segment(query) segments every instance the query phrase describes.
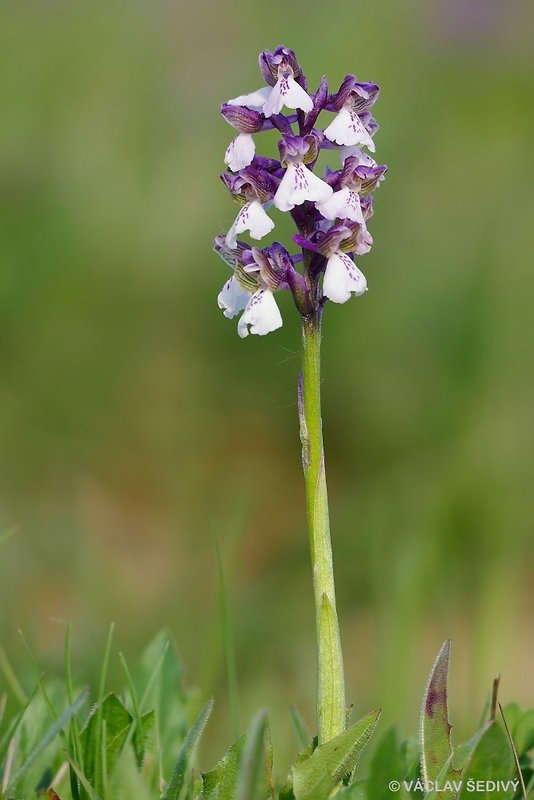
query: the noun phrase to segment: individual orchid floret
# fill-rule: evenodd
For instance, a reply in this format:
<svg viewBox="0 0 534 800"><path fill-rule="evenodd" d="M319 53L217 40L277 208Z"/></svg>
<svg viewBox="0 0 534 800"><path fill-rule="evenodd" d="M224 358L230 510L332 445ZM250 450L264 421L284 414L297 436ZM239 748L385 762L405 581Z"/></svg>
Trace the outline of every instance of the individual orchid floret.
<svg viewBox="0 0 534 800"><path fill-rule="evenodd" d="M364 294L367 290L367 282L365 277L349 255L340 250L333 253L328 257L327 264L323 280L323 295L333 302L340 303L344 303L348 301L353 293L357 296Z"/></svg>
<svg viewBox="0 0 534 800"><path fill-rule="evenodd" d="M304 137L286 136L279 144L282 166L286 166L286 171L274 196L274 204L280 211L289 211L307 201L324 202L332 196L334 189L304 165L316 160L318 147L316 137L309 135Z"/></svg>
<svg viewBox="0 0 534 800"><path fill-rule="evenodd" d="M349 105L341 109L331 123L324 131L325 137L336 144L349 146L354 145L363 145L368 147L371 152L375 152L375 145L370 135L356 112L351 109Z"/></svg>
<svg viewBox="0 0 534 800"><path fill-rule="evenodd" d="M298 62L294 51L282 45L278 45L274 51L265 50L261 52L258 59L260 70L265 81L269 86L274 86L278 79L280 69L290 68L298 81L305 89L305 80L299 63Z"/></svg>
<svg viewBox="0 0 534 800"><path fill-rule="evenodd" d="M313 102L306 90L303 76L293 51L279 45L274 52L266 51L260 54L259 63L264 79L270 85L245 95L241 95L227 102L231 106L244 106L254 110L262 111L266 119L278 114L284 106L291 109L299 109L305 112L311 112L314 106Z"/></svg>
<svg viewBox="0 0 534 800"><path fill-rule="evenodd" d="M296 235L293 239L303 247L320 254L326 258L323 281L323 296L336 303L344 303L348 301L353 293L357 296L361 295L367 291L367 282L365 277L354 262L349 253L360 251L360 253L367 252L370 247L372 240L366 245L362 244L368 234L361 224L342 224L331 227L327 232L310 239ZM363 237L359 243L359 237Z"/></svg>
<svg viewBox="0 0 534 800"><path fill-rule="evenodd" d="M349 219L364 225L364 220L360 196L368 194L376 188L384 178L387 167L383 165L379 166L371 159L372 165L362 164L357 154L346 157L339 179L340 189L334 193L332 197L324 203L316 203L316 207L325 218L330 220L341 219Z"/></svg>
<svg viewBox="0 0 534 800"><path fill-rule="evenodd" d="M226 237L226 246L231 249L236 248L237 234L249 231L252 238L259 240L276 227L264 209L264 204L269 202L272 198L277 186L277 180L267 172L252 165L240 171L238 175L232 176L225 174L221 177L236 199L242 206Z"/></svg>
<svg viewBox="0 0 534 800"><path fill-rule="evenodd" d="M291 109L300 109L305 112L311 112L313 108L313 101L305 90L296 82L292 68L288 65L283 66L283 61L278 70L278 79L271 91L263 107L263 112L266 118L268 118L275 114L279 114L284 106Z"/></svg>
<svg viewBox="0 0 534 800"><path fill-rule="evenodd" d="M330 106L332 110L337 111L337 115L323 133L331 141L340 145L350 146L363 145L367 146L371 152L375 152L375 146L370 133L360 115L366 113L376 100L379 92L379 87L372 83L359 83L353 75L349 75L344 80L337 94L333 96Z"/></svg>
<svg viewBox="0 0 534 800"><path fill-rule="evenodd" d="M275 225L264 209L261 203L256 199L246 203L240 210L226 237L226 242L229 247L235 247L237 243L237 234L248 231L253 239L260 240L271 231L274 229Z"/></svg>
<svg viewBox="0 0 534 800"><path fill-rule="evenodd" d="M328 200L322 203L316 203L316 207L319 211L327 220L344 219L349 219L363 224L364 223L359 194L347 185L334 193Z"/></svg>
<svg viewBox="0 0 534 800"><path fill-rule="evenodd" d="M246 107L229 104L222 104L221 113L228 123L238 131L238 135L230 144L225 153L224 161L230 169L236 172L250 164L254 158L255 150L255 145L252 134L259 132L262 128L265 121L264 116L257 111Z"/></svg>
<svg viewBox="0 0 534 800"><path fill-rule="evenodd" d="M238 323L238 334L242 339L250 334L264 335L281 327L283 323L281 315L273 295L274 291L287 287L282 271L276 269L264 251L257 248L246 249L241 247L230 248L217 237L215 245L215 249L228 264L234 258L234 274L224 285L218 296L218 304L227 318L233 318L242 311L243 313Z"/></svg>
<svg viewBox="0 0 534 800"><path fill-rule="evenodd" d="M306 90L306 83L299 64L298 63L294 51L279 45L273 52L267 50L262 52L259 57L260 69L265 80L272 88L263 107L263 112L266 118L279 114L284 106L290 109L299 109L307 113L313 111L313 102Z"/></svg>

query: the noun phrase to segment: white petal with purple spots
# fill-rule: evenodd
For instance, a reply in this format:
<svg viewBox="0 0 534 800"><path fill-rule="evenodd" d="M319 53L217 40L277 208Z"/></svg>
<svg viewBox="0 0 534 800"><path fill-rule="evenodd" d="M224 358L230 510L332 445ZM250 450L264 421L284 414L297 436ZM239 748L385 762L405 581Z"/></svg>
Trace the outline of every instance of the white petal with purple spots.
<svg viewBox="0 0 534 800"><path fill-rule="evenodd" d="M238 333L241 338L245 338L250 333L262 336L267 334L281 327L283 323L281 315L272 292L266 289L258 289L250 298L243 314L238 323Z"/></svg>
<svg viewBox="0 0 534 800"><path fill-rule="evenodd" d="M367 289L367 282L365 277L352 260L347 254L338 251L329 257L327 263L323 281L323 294L335 303L346 303L354 292L357 296L363 294Z"/></svg>
<svg viewBox="0 0 534 800"><path fill-rule="evenodd" d="M251 134L241 133L232 141L225 152L224 161L232 171L236 172L250 165L255 155L255 144Z"/></svg>
<svg viewBox="0 0 534 800"><path fill-rule="evenodd" d="M359 195L348 187L345 187L334 193L327 201L320 203L316 203L316 207L323 216L328 220L343 219L348 219L364 224Z"/></svg>
<svg viewBox="0 0 534 800"><path fill-rule="evenodd" d="M226 237L226 244L229 249L235 249L237 245L237 234L247 231L249 231L252 238L260 240L275 227L274 223L266 213L261 204L258 200L254 200L245 204L240 210L235 220Z"/></svg>
<svg viewBox="0 0 534 800"><path fill-rule="evenodd" d="M375 150L375 146L371 137L356 113L346 108L342 108L327 128L325 129L324 134L329 140L340 145L352 146L355 145L366 145L373 153Z"/></svg>
<svg viewBox="0 0 534 800"><path fill-rule="evenodd" d="M263 112L266 118L270 117L274 114L278 114L282 109L285 106L291 109L300 109L306 112L312 111L313 106L313 102L307 93L295 80L291 75L279 77L278 81L272 89L267 99L263 108Z"/></svg>
<svg viewBox="0 0 534 800"><path fill-rule="evenodd" d="M291 162L288 166L274 197L274 204L280 211L289 211L306 200L324 202L332 196L333 190L328 184L313 173L302 162Z"/></svg>
<svg viewBox="0 0 534 800"><path fill-rule="evenodd" d="M230 319L234 317L245 308L251 296L251 293L242 288L233 275L224 285L218 296L217 300L219 308L223 310L224 316Z"/></svg>

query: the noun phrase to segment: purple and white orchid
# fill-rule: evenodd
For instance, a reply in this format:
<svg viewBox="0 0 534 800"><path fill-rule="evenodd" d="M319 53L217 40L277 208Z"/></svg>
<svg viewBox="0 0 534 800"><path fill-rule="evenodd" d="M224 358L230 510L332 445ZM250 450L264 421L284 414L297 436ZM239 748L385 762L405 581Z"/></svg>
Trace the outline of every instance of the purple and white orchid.
<svg viewBox="0 0 534 800"><path fill-rule="evenodd" d="M233 98L221 107L222 116L238 133L223 156L228 169L221 178L240 208L227 233L216 236L214 248L232 271L218 296L219 307L227 319L239 316L237 330L241 339L253 334L261 336L281 328L283 321L275 294L290 291L302 324L302 363L297 396L307 503L317 637L317 725L319 746L333 740L345 731L347 722L342 650L337 618L321 415L321 322L326 302L342 304L367 292L367 279L354 260L370 251L373 241L367 226L373 214L373 192L380 184L386 172L363 148L375 152L373 137L379 127L370 111L380 93L377 84L359 82L353 74L346 77L337 92L330 95L324 75L314 93L308 91L307 81L293 51L283 46L260 54L259 66L266 85L253 92ZM296 229L291 241L300 249L292 253L277 241L259 248L237 237L246 232L252 240L262 240L273 232L279 211L289 213ZM279 131L279 159L257 155L255 138L264 131ZM336 151L335 166L317 169L322 150L325 157Z"/></svg>
<svg viewBox="0 0 534 800"><path fill-rule="evenodd" d="M282 326L282 318L273 293L289 289L302 318L321 310L326 302L345 303L352 295L361 296L367 289L367 280L353 260L369 251L373 241L366 224L373 212L372 192L382 183L387 167L378 164L363 148L375 152L373 137L379 127L370 111L380 93L377 84L358 81L354 75L347 75L336 93L330 94L324 77L315 93L309 93L306 79L293 51L280 45L273 51L264 51L259 58L260 69L266 85L253 92L235 97L221 106L221 113L237 134L226 150L224 161L229 171L222 175L223 181L241 208L226 235L216 237L215 249L234 271L217 297L219 306L228 319L240 314L238 334L243 338L250 333L263 335ZM293 241L301 247L301 252L292 255L277 242L262 249L238 240L239 234L248 233L252 239L261 240L274 230L277 211L289 212L297 228ZM279 160L256 155L255 136L273 128L280 132ZM338 150L342 168L321 175L314 171L320 152ZM319 118L323 112L336 114L321 128ZM267 212L273 205L275 212L274 220ZM292 114L283 114L283 108L291 110Z"/></svg>

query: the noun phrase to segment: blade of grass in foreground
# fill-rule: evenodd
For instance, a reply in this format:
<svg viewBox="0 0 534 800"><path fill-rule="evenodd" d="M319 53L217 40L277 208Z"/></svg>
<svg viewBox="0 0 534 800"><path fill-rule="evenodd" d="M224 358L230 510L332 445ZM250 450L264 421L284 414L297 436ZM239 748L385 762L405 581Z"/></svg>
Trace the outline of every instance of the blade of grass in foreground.
<svg viewBox="0 0 534 800"><path fill-rule="evenodd" d="M245 743L240 763L238 777L236 795L237 800L263 800L266 796L266 783L269 776L266 772L266 749L268 729L266 712L262 710L255 716Z"/></svg>
<svg viewBox="0 0 534 800"><path fill-rule="evenodd" d="M306 725L299 712L295 707L291 707L290 711L299 749L303 751L307 748L313 738L306 727Z"/></svg>
<svg viewBox="0 0 534 800"><path fill-rule="evenodd" d="M213 699L209 699L200 714L195 723L188 733L185 741L180 751L174 771L164 796L163 800L178 800L186 779L187 772L194 756L195 751L205 726L211 713L213 705Z"/></svg>
<svg viewBox="0 0 534 800"><path fill-rule="evenodd" d="M527 800L527 792L518 755L516 747L502 707L500 703L497 704L499 708L512 753L517 773L521 786L523 800Z"/></svg>
<svg viewBox="0 0 534 800"><path fill-rule="evenodd" d="M216 529L214 531L214 537L216 552L219 589L219 601L224 652L227 672L228 688L231 712L233 736L236 740L239 734L238 687L234 636L228 595L223 565L219 537Z"/></svg>
<svg viewBox="0 0 534 800"><path fill-rule="evenodd" d="M95 768L94 785L98 787L101 777L101 771L104 767L99 756L102 752L101 744L103 709L103 704L112 643L115 629L115 623L111 623L108 634L104 655L100 677L98 698L97 703L95 740Z"/></svg>
<svg viewBox="0 0 534 800"><path fill-rule="evenodd" d="M88 694L88 690L84 690L79 696L60 716L54 723L35 749L25 761L17 772L12 778L7 787L8 791L13 791L24 775L38 757L61 731L65 726L87 701Z"/></svg>
<svg viewBox="0 0 534 800"><path fill-rule="evenodd" d="M72 629L69 623L66 628L65 643L65 670L67 697L70 705L74 700L74 690L72 674L72 650L71 645ZM75 714L69 724L69 735L70 745L74 754L74 759L82 771L84 767L82 757L83 756L79 732L78 722ZM69 762L69 775L72 800L80 800L77 776L71 764Z"/></svg>
<svg viewBox="0 0 534 800"><path fill-rule="evenodd" d="M28 699L22 687L19 682L3 648L0 646L0 668L3 673L9 687L14 696L19 702L22 707L26 706Z"/></svg>

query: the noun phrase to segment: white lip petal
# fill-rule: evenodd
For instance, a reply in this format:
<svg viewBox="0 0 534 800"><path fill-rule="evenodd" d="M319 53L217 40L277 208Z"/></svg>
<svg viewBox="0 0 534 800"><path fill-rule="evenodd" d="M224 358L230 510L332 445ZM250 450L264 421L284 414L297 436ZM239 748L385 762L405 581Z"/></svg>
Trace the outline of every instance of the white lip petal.
<svg viewBox="0 0 534 800"><path fill-rule="evenodd" d="M313 106L313 102L305 90L296 82L292 76L281 76L272 88L268 97L263 107L263 112L266 118L270 117L274 114L278 114L284 106L291 109L300 109L306 112L312 111Z"/></svg>
<svg viewBox="0 0 534 800"><path fill-rule="evenodd" d="M234 222L226 236L226 246L232 250L236 248L237 244L236 234L249 231L252 238L260 240L275 227L274 223L264 210L258 199L245 204L240 210Z"/></svg>
<svg viewBox="0 0 534 800"><path fill-rule="evenodd" d="M271 92L271 87L263 87L249 94L239 96L228 101L227 104L237 106L244 106L254 110L261 111L265 103Z"/></svg>
<svg viewBox="0 0 534 800"><path fill-rule="evenodd" d="M274 204L280 211L289 211L306 200L324 202L332 196L333 190L328 184L313 173L301 162L289 163L289 164L274 197Z"/></svg>
<svg viewBox="0 0 534 800"><path fill-rule="evenodd" d="M329 257L323 281L323 294L335 303L345 303L350 299L352 292L358 296L364 293L367 289L367 282L365 277L348 255L339 251Z"/></svg>
<svg viewBox="0 0 534 800"><path fill-rule="evenodd" d="M373 141L357 114L344 107L325 130L324 135L331 141L340 145L350 146L365 145L373 152L375 151L375 146Z"/></svg>
<svg viewBox="0 0 534 800"><path fill-rule="evenodd" d="M316 203L316 207L323 216L329 220L335 220L336 218L347 219L363 224L364 222L359 195L348 187L345 187L334 193L326 202Z"/></svg>
<svg viewBox="0 0 534 800"><path fill-rule="evenodd" d="M251 134L241 133L232 141L225 152L224 161L232 171L236 172L250 165L255 155L255 143Z"/></svg>
<svg viewBox="0 0 534 800"><path fill-rule="evenodd" d="M241 338L245 338L249 333L262 336L277 329L282 326L283 322L281 315L272 292L266 289L258 289L250 298L243 314L238 323L238 333Z"/></svg>
<svg viewBox="0 0 534 800"><path fill-rule="evenodd" d="M272 230L274 229L275 224L265 211L262 205L258 200L255 200L250 203L249 212L249 229L251 237L255 239L261 239Z"/></svg>
<svg viewBox="0 0 534 800"><path fill-rule="evenodd" d="M230 319L234 317L245 308L251 296L251 293L242 288L233 275L224 285L218 296L217 300L219 308L223 310L224 316Z"/></svg>

